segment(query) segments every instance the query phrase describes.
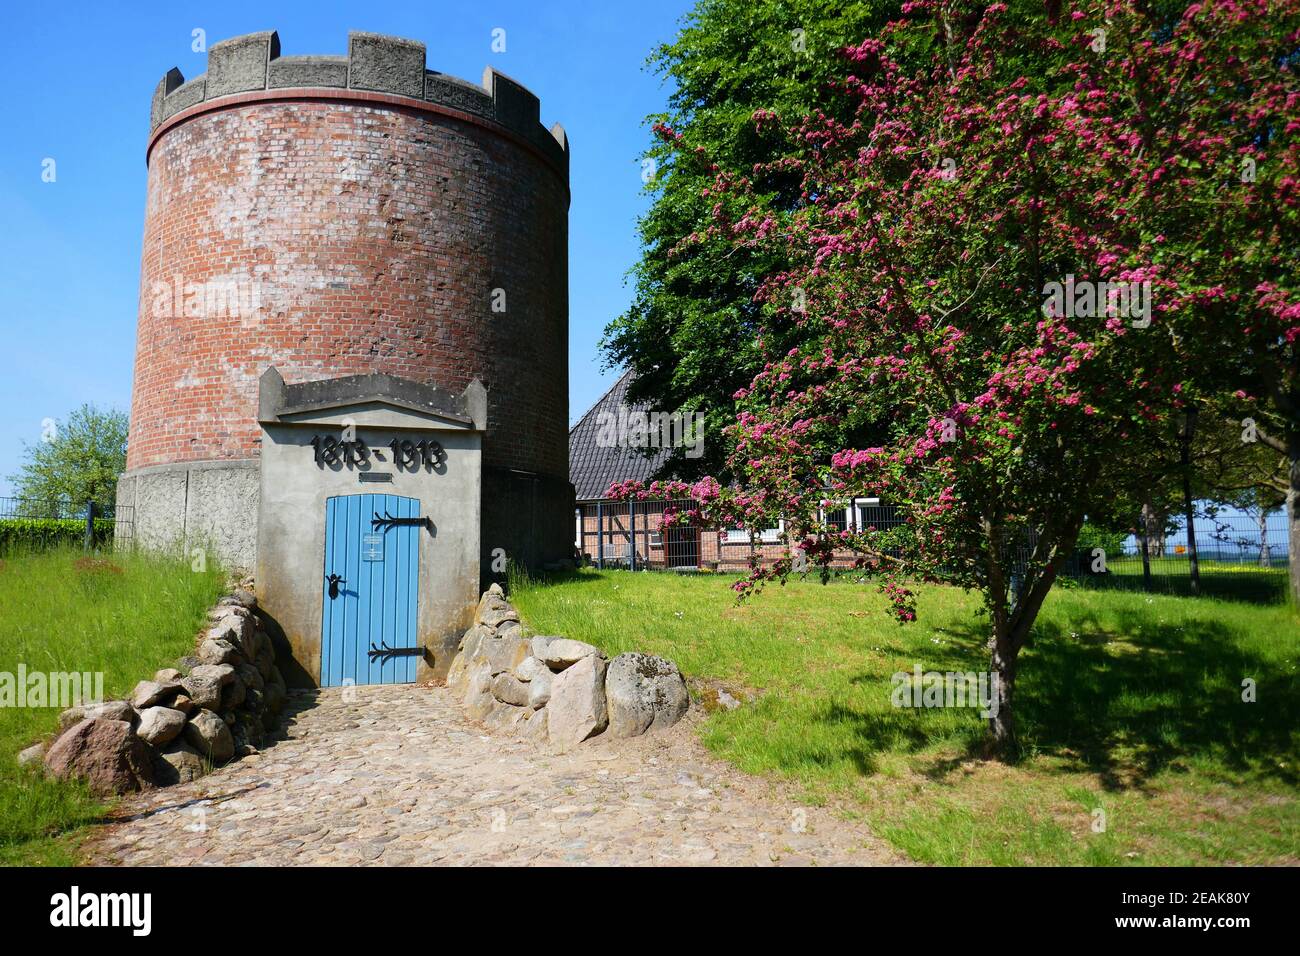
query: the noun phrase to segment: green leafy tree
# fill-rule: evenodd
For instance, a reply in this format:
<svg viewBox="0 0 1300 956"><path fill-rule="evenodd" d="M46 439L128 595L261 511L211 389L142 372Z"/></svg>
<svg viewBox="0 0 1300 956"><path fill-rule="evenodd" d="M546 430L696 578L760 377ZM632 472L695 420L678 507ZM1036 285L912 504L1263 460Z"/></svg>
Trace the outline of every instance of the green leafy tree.
<svg viewBox="0 0 1300 956"><path fill-rule="evenodd" d="M118 475L125 469L128 415L115 409L101 410L90 404L84 404L70 414L65 422L48 422L39 443L25 446L25 458L18 473L10 476L19 497L48 508L61 503L79 506L90 500L101 506L113 504Z"/></svg>
<svg viewBox="0 0 1300 956"><path fill-rule="evenodd" d="M1148 452L1215 391L1220 363L1254 367L1291 387L1300 323L1288 250L1300 201L1295 113L1291 59L1300 33L1297 0L1256 0L1247 12L1230 5L1190 5L1174 27L1138 0L1081 0L1058 22L1026 19L1008 6L915 0L907 18L846 52L846 90L858 104L850 123L817 114L786 125L774 111L755 111L758 125L788 133L791 147L764 167L719 168L713 180L717 211L709 228L683 241L718 258L727 247L769 250L787 265L761 282L763 369L739 397L732 460L739 486L704 480L682 487L624 485L610 490L626 498L693 496L683 520L764 528L782 518L793 553L737 583L741 595L800 570L794 551L825 572L836 549L856 550L864 576L877 576L900 621L915 619L915 581L941 581L980 591L989 619L996 706L988 713L992 752L1009 757L1019 752L1013 703L1021 653L1063 562L1076 546L1084 520L1143 494L1153 465ZM898 506L910 530L835 527L823 516L829 500L874 496ZM800 174L805 204L784 216L754 198L770 168ZM865 408L888 409L892 433L878 446L846 442L842 422ZM705 161L687 135L665 126L658 131L684 161ZM949 37L918 67L906 43ZM1278 131L1263 162L1257 159L1263 131ZM1262 171L1255 180L1240 178L1243 166Z"/></svg>
<svg viewBox="0 0 1300 956"><path fill-rule="evenodd" d="M709 164L683 161L660 139L643 156L643 176L655 203L638 224L644 255L633 271L635 298L628 311L608 326L602 346L607 365L636 371L628 399L661 408L704 412L706 435L716 436L734 420L734 393L748 385L763 363L758 337L761 305L753 301L762 277L780 268L779 250L735 249L717 257L707 249L679 247L682 240L713 221L712 171ZM843 77L842 62L834 53L874 32L902 9L900 2L823 3L818 0L702 0L683 20L678 37L653 51L647 65L673 84L667 111L647 117L650 123L690 130L691 142L718 164L741 169L768 162L788 147L781 135L757 129L751 118L756 109L769 108L794 117L821 110L839 116L847 103L834 87ZM688 460L680 451L668 460L663 473L687 477L728 474L723 441L705 441L703 457ZM802 201L798 175L768 174L755 191L755 200L777 209L790 210Z"/></svg>

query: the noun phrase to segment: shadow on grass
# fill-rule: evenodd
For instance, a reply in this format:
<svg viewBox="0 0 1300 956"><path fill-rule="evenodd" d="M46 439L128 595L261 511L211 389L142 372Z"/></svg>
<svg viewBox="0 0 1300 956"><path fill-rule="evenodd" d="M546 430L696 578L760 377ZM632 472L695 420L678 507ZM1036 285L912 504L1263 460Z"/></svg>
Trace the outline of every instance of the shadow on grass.
<svg viewBox="0 0 1300 956"><path fill-rule="evenodd" d="M1109 631L1092 612L1077 613L1064 620L1040 620L1032 647L1022 654L1016 699L1018 729L1027 752L1058 758L1067 769L1096 773L1107 790L1144 789L1151 777L1194 760L1209 760L1228 774L1270 778L1293 786L1300 785L1294 758L1300 736L1300 674L1281 672L1278 660L1269 660L1238 645L1229 627L1210 619L1160 625L1135 610L1107 614ZM956 738L964 743L964 756L936 760L922 772L939 780L968 762L983 758L983 721L945 722L938 715L952 712L896 709L876 714L834 706L818 719L831 723L854 722L856 761L867 767L879 752L917 753L942 740ZM986 670L985 633L979 621L945 630L954 641L938 661L927 661L927 669ZM1256 683L1257 702L1242 701L1242 681L1250 677ZM1111 643L1116 633L1125 637L1117 646Z"/></svg>
<svg viewBox="0 0 1300 956"><path fill-rule="evenodd" d="M1153 623L1149 617L1128 609L1114 615L1115 626L1127 641L1123 653L1110 653L1106 631L1092 614L1076 614L1066 623L1042 621L1022 675L1019 720L1039 751L1072 758L1081 767L1098 773L1109 787L1141 786L1149 778L1190 758L1211 758L1229 772L1270 777L1294 786L1300 781L1291 759L1300 727L1300 675L1280 672L1278 664L1237 645L1229 629L1215 620L1186 620L1181 625ZM1252 703L1242 701L1243 680L1254 680L1258 699Z"/></svg>
<svg viewBox="0 0 1300 956"><path fill-rule="evenodd" d="M1202 567L1199 577L1201 594L1206 597L1257 604L1281 604L1287 602L1289 584L1286 568L1256 569L1252 567L1231 571ZM1175 569L1153 568L1151 587L1147 588L1140 568L1126 567L1117 573L1085 576L1080 582L1080 588L1086 590L1114 590L1191 597L1192 593L1188 564L1180 561Z"/></svg>

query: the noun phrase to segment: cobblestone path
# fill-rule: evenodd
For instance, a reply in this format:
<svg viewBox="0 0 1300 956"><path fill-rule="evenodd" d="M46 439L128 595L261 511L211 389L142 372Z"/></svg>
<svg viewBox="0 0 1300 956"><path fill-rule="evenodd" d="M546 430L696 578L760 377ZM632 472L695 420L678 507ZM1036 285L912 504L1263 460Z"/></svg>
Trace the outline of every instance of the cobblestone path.
<svg viewBox="0 0 1300 956"><path fill-rule="evenodd" d="M127 798L86 845L93 863L123 865L457 865L544 864L567 865L856 865L900 862L864 825L847 822L830 810L801 806L768 781L747 776L710 756L695 739L692 716L665 733L628 740L594 740L561 754L503 736L493 736L465 719L446 689L406 685L341 689L291 693L283 736L267 748L195 782Z"/></svg>

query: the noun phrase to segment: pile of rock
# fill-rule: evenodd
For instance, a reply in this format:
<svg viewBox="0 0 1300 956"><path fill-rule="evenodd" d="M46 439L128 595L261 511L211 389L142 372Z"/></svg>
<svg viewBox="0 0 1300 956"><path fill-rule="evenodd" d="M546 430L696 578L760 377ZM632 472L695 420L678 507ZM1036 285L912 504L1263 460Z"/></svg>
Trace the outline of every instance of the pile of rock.
<svg viewBox="0 0 1300 956"><path fill-rule="evenodd" d="M60 735L43 755L46 770L57 777L83 777L97 793L120 793L190 781L233 758L256 752L275 725L286 698L286 685L275 661L273 646L256 612L256 599L248 590L236 589L208 613L211 625L201 637L195 652L137 685L128 700L115 700L67 710L60 715ZM38 748L29 748L22 756L32 760Z"/></svg>
<svg viewBox="0 0 1300 956"><path fill-rule="evenodd" d="M546 742L564 748L604 732L616 737L631 737L675 724L690 706L686 684L674 662L641 653L623 653L610 661L604 653L590 644L561 637L524 635L518 614L495 584L481 597L473 626L466 633L449 670L448 686L462 698L466 714L495 730L514 733L537 742Z"/></svg>

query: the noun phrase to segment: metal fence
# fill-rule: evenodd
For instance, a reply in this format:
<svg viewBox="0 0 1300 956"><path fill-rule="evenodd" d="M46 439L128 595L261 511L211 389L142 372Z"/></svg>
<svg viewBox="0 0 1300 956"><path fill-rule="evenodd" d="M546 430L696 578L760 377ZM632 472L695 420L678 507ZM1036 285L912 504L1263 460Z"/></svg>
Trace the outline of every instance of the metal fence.
<svg viewBox="0 0 1300 956"><path fill-rule="evenodd" d="M1203 505L1193 516L1194 535L1189 539L1182 519L1165 526L1163 535L1148 537L1087 531L1060 574L1064 582L1082 587L1141 590L1154 593L1223 596L1259 602L1284 601L1288 586L1287 515L1281 510L1261 516L1216 513ZM752 559L769 565L786 551L780 527L753 535L741 529L662 527L665 508L678 511L694 508L694 502L684 499L669 502L583 501L575 510L575 544L579 555L595 567L639 570L728 571L747 569ZM897 528L905 523L896 509L872 499L859 499L825 512L824 519L830 528ZM831 568L845 571L853 567L858 555L846 550L836 553ZM1033 543L1031 535L1015 549L1026 561Z"/></svg>
<svg viewBox="0 0 1300 956"><path fill-rule="evenodd" d="M752 559L768 565L786 553L782 526L752 534L743 528L662 527L665 510L680 512L697 506L690 498L667 501L604 501L583 502L575 509L575 545L580 556L595 567L639 570L708 571L748 569ZM895 509L871 499L862 499L844 507L829 510L825 518L832 527L873 527L884 529L904 523ZM858 555L846 551L836 554L832 566L841 569L852 568Z"/></svg>
<svg viewBox="0 0 1300 956"><path fill-rule="evenodd" d="M55 521L67 524L76 523L76 527L49 529L47 533L29 535L22 539L33 544L63 542L79 539L86 550L98 547L120 549L131 546L134 536L133 508L98 504L88 501L78 503L65 499L40 499L17 497L0 497L0 529L6 522L12 526L24 520ZM21 536L14 534L12 540L19 540Z"/></svg>

